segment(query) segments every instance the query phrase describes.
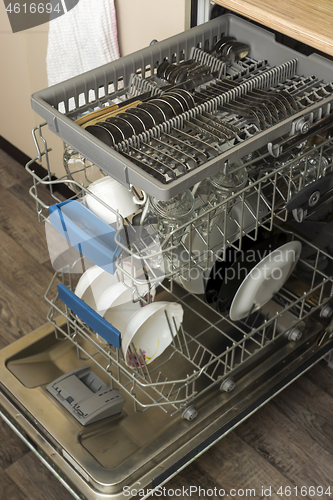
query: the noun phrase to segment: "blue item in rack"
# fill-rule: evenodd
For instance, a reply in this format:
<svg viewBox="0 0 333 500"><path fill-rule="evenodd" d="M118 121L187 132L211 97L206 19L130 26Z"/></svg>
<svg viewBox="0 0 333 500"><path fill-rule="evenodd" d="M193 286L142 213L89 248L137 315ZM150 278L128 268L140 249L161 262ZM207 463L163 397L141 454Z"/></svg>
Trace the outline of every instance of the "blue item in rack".
<svg viewBox="0 0 333 500"><path fill-rule="evenodd" d="M115 270L115 262L119 256L122 250L115 241L116 230L112 227L108 225L78 201L74 200L69 200L49 207L49 220L53 227L74 247L81 253L95 264L99 266L109 273L114 274Z"/></svg>
<svg viewBox="0 0 333 500"><path fill-rule="evenodd" d="M57 285L59 298L83 321L107 342L119 349L121 345L121 333L100 315L85 303L62 283Z"/></svg>

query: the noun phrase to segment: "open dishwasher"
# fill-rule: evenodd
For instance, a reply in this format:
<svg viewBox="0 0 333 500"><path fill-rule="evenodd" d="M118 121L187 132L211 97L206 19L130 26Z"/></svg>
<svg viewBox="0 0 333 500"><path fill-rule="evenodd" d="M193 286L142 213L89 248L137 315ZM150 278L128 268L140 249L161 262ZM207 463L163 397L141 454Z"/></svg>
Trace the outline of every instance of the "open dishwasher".
<svg viewBox="0 0 333 500"><path fill-rule="evenodd" d="M331 207L333 166L332 112L333 90L331 62L315 54L307 57L277 43L273 35L237 17L227 15L32 96L32 107L45 119L50 129L65 141L65 174L60 180L52 178L52 155L42 134L46 123L33 130L38 156L34 161L45 162L47 176L41 179L28 164L39 221L45 223L49 246L57 254L51 259L56 272L45 296L50 306L48 324L0 352L0 415L38 454L76 499L124 499L124 488L151 491L161 485L331 351L333 347L333 310L331 306L333 258L328 241L332 225ZM121 315L107 316L108 306L97 308L78 292L87 276L96 272L116 279L137 317L147 315L152 306L161 311L158 323L135 323L136 338L127 332L133 320L125 306ZM110 176L128 189L137 202L137 212L124 216L98 195L91 186ZM284 247L282 261L253 287L255 268ZM246 264L246 278L227 280L229 268L237 272L244 263L240 255L263 252L256 266ZM168 209L186 205L185 194L193 203L186 217L168 224ZM65 184L72 193L66 202L58 198L57 184ZM56 203L49 207L43 200L42 187L47 185ZM221 177L231 183L220 198L214 198ZM232 49L239 40L249 47L239 56ZM136 118L144 129L135 131L135 108L143 111ZM122 129L122 112L133 117ZM100 125L112 114L111 127ZM58 241L65 241L65 251L58 250ZM292 251L292 263L285 255L286 248ZM275 280L272 276L276 268L282 276ZM158 342L152 353L148 352L151 343ZM93 213L97 203L101 214Z"/></svg>

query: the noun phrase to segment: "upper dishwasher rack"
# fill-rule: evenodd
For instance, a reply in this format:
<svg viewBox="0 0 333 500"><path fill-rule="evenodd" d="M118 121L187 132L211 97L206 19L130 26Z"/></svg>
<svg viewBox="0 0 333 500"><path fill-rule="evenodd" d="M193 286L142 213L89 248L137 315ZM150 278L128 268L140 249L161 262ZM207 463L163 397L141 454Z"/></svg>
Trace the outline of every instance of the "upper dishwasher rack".
<svg viewBox="0 0 333 500"><path fill-rule="evenodd" d="M281 137L301 133L311 124L330 114L333 95L328 84L332 79L331 62L317 55L305 56L277 43L272 34L237 17L228 14L130 55L57 85L36 93L32 97L32 108L46 120L51 130L105 172L125 185L134 185L161 200L166 200L222 169L226 161L233 162ZM200 98L194 108L145 132L120 143L114 149L104 144L73 121L86 112L139 95L149 90L154 94L162 92L163 87L156 83L156 71L159 64L165 60L176 62L193 57L200 58L198 52L209 51L217 40L224 35L233 35L239 40L249 42L251 49L248 60L235 66L227 76L219 64L213 67L224 82L230 82L229 90L223 89L218 95L212 92L214 81L195 89ZM206 155L205 161L198 161L195 168L185 169L174 168L170 175L166 174L159 168L152 168L141 158L151 154L150 149L166 134L171 135L179 145L178 131L192 134L197 125L196 120L208 113L238 129L233 138L220 146L215 147L215 153ZM265 123L265 118L256 123L244 118L233 110L226 112L223 108L235 102L243 104L252 92L257 90L268 94L285 90L290 93L297 102L297 108L271 123ZM297 86L301 83L301 91Z"/></svg>

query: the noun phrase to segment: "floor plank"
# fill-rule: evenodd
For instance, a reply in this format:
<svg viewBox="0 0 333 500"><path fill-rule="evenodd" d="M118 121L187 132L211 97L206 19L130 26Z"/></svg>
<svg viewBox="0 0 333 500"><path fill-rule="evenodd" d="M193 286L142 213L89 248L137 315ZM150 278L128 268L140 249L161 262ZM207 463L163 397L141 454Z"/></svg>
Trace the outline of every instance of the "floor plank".
<svg viewBox="0 0 333 500"><path fill-rule="evenodd" d="M43 224L38 224L37 221L36 211L29 210L24 202L16 197L7 190L0 186L0 195L1 203L3 208L0 212L0 229L14 240L23 248L25 252L32 256L39 263L45 262L49 257L48 251L45 245L45 229Z"/></svg>
<svg viewBox="0 0 333 500"><path fill-rule="evenodd" d="M61 484L45 466L42 466L38 458L31 452L30 452L11 465L6 469L6 473L14 483L18 485L22 493L22 499L26 498L30 500L60 500L73 500L72 496Z"/></svg>
<svg viewBox="0 0 333 500"><path fill-rule="evenodd" d="M6 472L0 469L0 500L29 500L24 491L23 492L19 485L19 481L11 479Z"/></svg>
<svg viewBox="0 0 333 500"><path fill-rule="evenodd" d="M23 181L30 179L31 183L31 177L29 173L15 160L6 153L1 150L0 159L0 185L5 188L9 188Z"/></svg>
<svg viewBox="0 0 333 500"><path fill-rule="evenodd" d="M29 452L29 449L23 442L10 428L1 418L0 420L0 470L6 468ZM0 495L0 499L2 498ZM1 484L1 478L0 481Z"/></svg>
<svg viewBox="0 0 333 500"><path fill-rule="evenodd" d="M25 206L29 208L31 212L35 214L35 220L37 223L37 216L36 201L31 195L27 195L29 191L33 184L31 176L29 174L29 178L21 181L16 184L8 189L11 194L25 204ZM39 194L42 193L42 200L45 205L50 206L58 201L52 197L48 189L43 187L37 191ZM63 197L56 195L61 201Z"/></svg>
<svg viewBox="0 0 333 500"><path fill-rule="evenodd" d="M321 389L315 384L305 377L301 377L303 379L295 381L292 387L292 394L288 391L284 391L277 396L272 402L272 406L277 408L308 435L325 450L333 456L333 398L327 395L327 393Z"/></svg>
<svg viewBox="0 0 333 500"><path fill-rule="evenodd" d="M0 281L12 289L16 296L16 300L23 300L39 314L45 318L48 308L43 298L46 290L49 285L53 275L45 269L41 267L39 261L35 259L11 237L0 229L0 253L1 257L0 276Z"/></svg>
<svg viewBox="0 0 333 500"><path fill-rule="evenodd" d="M210 498L213 500L219 498L218 493L221 488L217 482L212 480L211 476L207 475L204 470L203 471L199 465L198 460L195 461L165 485L165 488L163 498L170 500L175 500L178 498L185 498L188 494L192 500L196 500L200 499L205 500L208 498L202 491L212 489L212 490L217 489L217 495L213 494ZM154 499L161 498L156 494L151 497ZM181 491L182 495L178 495L178 491Z"/></svg>
<svg viewBox="0 0 333 500"><path fill-rule="evenodd" d="M17 295L5 284L0 282L1 293L0 296L0 329L1 333L0 338L0 348L4 347L41 326L46 322L46 316L48 307L45 303L45 314L43 315L36 311L26 302L21 297L18 301Z"/></svg>
<svg viewBox="0 0 333 500"><path fill-rule="evenodd" d="M309 435L307 428L300 427L293 419L283 413L284 404L280 401L266 406L257 413L255 417L250 419L236 430L236 434L255 450L280 473L289 480L289 484L300 488L304 486L329 486L333 475L333 447L330 452ZM287 405L293 396L294 388L286 389ZM299 384L307 383L304 377ZM333 407L333 400L326 402ZM316 461L312 460L315 455Z"/></svg>
<svg viewBox="0 0 333 500"><path fill-rule="evenodd" d="M204 471L206 475L212 478L212 481L217 483L229 494L232 489L255 490L254 498L262 498L262 487L267 487L272 486L272 491L276 492L280 486L287 487L290 481L268 461L234 432L227 436L201 457L198 462L198 466ZM276 494L271 497L273 500L280 498ZM237 495L238 498L243 495Z"/></svg>
<svg viewBox="0 0 333 500"><path fill-rule="evenodd" d="M328 394L333 398L333 369L328 369L327 365L327 361L323 360L314 367L307 373L306 378L316 385Z"/></svg>

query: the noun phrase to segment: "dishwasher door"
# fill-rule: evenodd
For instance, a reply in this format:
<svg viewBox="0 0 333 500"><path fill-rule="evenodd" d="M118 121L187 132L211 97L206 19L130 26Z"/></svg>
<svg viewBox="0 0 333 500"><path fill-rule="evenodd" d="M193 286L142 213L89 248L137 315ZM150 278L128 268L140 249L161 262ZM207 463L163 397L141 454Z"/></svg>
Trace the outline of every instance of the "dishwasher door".
<svg viewBox="0 0 333 500"><path fill-rule="evenodd" d="M196 403L198 415L194 421L184 420L180 414L172 419L158 408L142 413L135 412L133 405L127 401L121 414L83 428L46 390L46 385L60 374L81 366L91 365L93 370L107 382L105 375L97 370L95 362L78 358L75 345L69 340L56 339L53 326L48 324L28 335L1 351L0 358L0 375L1 379L0 406L1 416L76 498L91 500L127 498L129 491L142 490L148 495L220 439L324 357L333 347L333 341L329 339L318 345L323 336L322 325L310 318L302 338L295 349L288 343L255 360L236 375L237 381L236 387L232 393L222 392L217 388L204 396Z"/></svg>

